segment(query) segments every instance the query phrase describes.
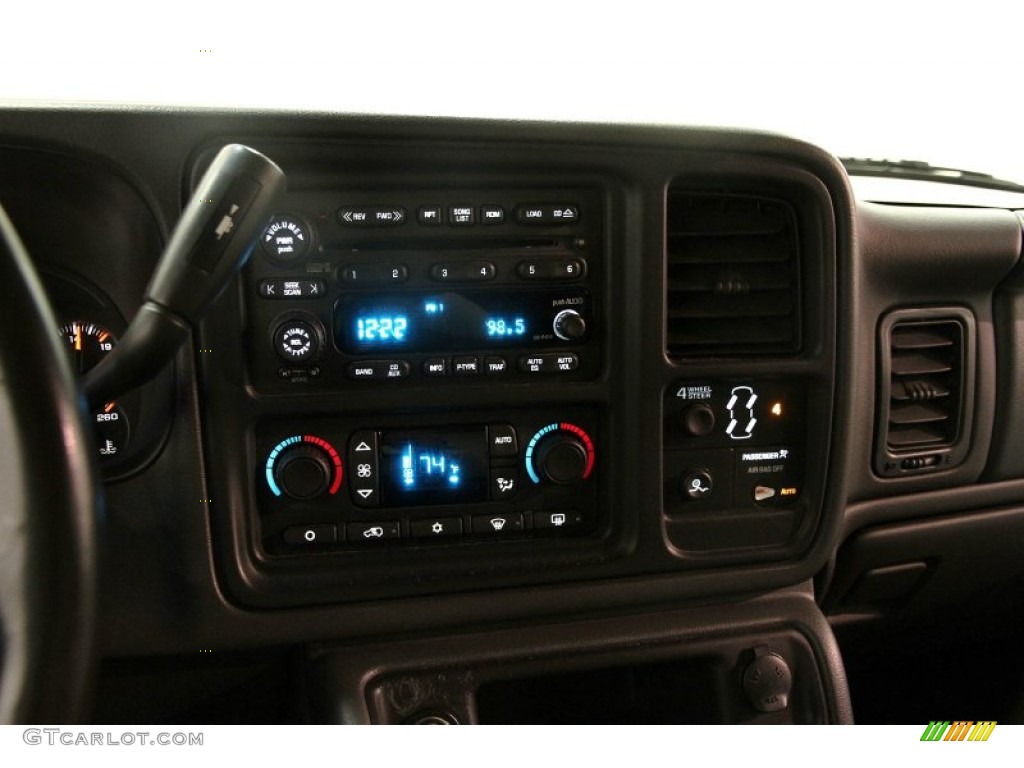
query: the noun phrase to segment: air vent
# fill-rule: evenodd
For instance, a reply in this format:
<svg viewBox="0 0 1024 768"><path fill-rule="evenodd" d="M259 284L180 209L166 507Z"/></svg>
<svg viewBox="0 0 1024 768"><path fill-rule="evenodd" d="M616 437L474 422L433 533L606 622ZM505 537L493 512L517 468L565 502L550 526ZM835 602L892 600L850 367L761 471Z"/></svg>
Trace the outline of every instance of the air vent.
<svg viewBox="0 0 1024 768"><path fill-rule="evenodd" d="M889 476L950 467L957 456L956 447L967 442L965 436L970 424L967 393L973 390L973 317L959 310L946 310L959 315L939 317L933 310L909 310L891 314L883 324L880 341L882 351L880 393L879 472Z"/></svg>
<svg viewBox="0 0 1024 768"><path fill-rule="evenodd" d="M774 199L728 194L701 194L670 189L668 195L666 243L667 253L666 333L668 354L673 357L761 354L795 352L800 349L800 294L798 241L795 211L788 204Z"/></svg>

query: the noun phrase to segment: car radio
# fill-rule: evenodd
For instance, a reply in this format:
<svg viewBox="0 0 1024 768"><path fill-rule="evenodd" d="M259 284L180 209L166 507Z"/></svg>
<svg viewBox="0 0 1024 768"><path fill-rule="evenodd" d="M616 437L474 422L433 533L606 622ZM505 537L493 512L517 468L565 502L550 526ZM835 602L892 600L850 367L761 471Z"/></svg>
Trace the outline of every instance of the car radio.
<svg viewBox="0 0 1024 768"><path fill-rule="evenodd" d="M601 372L602 219L600 198L594 190L524 190L508 191L482 190L399 192L292 192L286 198L289 211L276 214L266 227L245 275L250 373L255 389L267 393L298 393L381 386L491 384L595 380Z"/></svg>

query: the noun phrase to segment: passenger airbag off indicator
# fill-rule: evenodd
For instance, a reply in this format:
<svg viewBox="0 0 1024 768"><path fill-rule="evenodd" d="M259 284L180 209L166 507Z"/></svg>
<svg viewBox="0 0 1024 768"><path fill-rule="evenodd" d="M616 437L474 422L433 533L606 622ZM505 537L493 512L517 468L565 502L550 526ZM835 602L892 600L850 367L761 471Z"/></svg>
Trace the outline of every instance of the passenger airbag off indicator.
<svg viewBox="0 0 1024 768"><path fill-rule="evenodd" d="M786 445L773 447L753 447L736 451L736 485L739 493L744 493L743 489L747 489L747 497L758 506L783 506L796 500L800 494L803 472L802 463L794 450Z"/></svg>

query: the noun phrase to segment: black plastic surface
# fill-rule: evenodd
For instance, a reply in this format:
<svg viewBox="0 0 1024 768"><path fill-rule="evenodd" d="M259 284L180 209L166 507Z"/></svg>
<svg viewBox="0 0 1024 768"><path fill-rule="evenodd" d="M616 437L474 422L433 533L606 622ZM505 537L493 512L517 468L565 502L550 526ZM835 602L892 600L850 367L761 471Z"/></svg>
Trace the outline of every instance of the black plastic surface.
<svg viewBox="0 0 1024 768"><path fill-rule="evenodd" d="M759 556L756 529L747 529L755 547L739 561L700 573L666 550L658 497L661 485L659 428L663 390L681 374L663 355L662 210L666 186L674 179L692 189L725 188L790 198L816 222L802 231L811 239L802 262L812 270L804 284L813 293L836 283L837 293L808 307L819 314L803 344L807 357L783 364L769 360L725 366L711 358L687 366L686 376L804 374L820 381L822 399L828 402L832 365L842 378L848 355L842 334L834 347L835 315L844 316L851 308L852 205L842 170L831 156L811 146L775 136L701 130L363 118L164 110L79 109L60 121L45 109L4 112L3 129L6 137L73 147L77 154L97 156L132 175L160 221L174 221L191 188L192 160L230 135L283 159L284 170L316 187L334 184L339 168L374 180L376 189L397 189L409 184L410 173L428 172L431 188L599 189L606 212L602 235L606 261L602 301L615 298L602 312L602 373L597 380L564 387L508 387L500 407L529 407L541 397L552 408L582 401L602 408L602 441L613 446L607 492L611 536L592 545L613 556L610 566L588 566L589 550L565 550L563 566L535 573L525 557L522 571L548 584L547 588L509 588L496 603L485 591L464 593L465 578L445 585L446 596L412 601L398 623L393 606L371 602L293 612L285 624L274 614L241 610L233 603L254 588L253 573L233 555L212 560L210 542L222 553L242 553L248 545L234 538L235 521L250 513L245 488L253 468L238 466L237 441L265 405L241 384L245 364L233 324L240 306L235 292L223 297L195 350L207 377L229 384L220 395L193 387L191 361L180 356L182 395L170 442L142 478L110 489L112 512L104 629L108 652L133 653L194 647L199 636L216 643L250 645L406 629L412 626L450 626L551 615L569 602L581 611L771 588L808 578L824 563L832 547L844 493L841 473L818 478L824 492L801 544L780 557ZM317 413L400 413L410 401L371 390L358 397L320 402ZM843 467L852 396L844 396L820 426L830 460ZM428 386L416 392L416 409L443 422L453 405L452 397ZM473 385L463 388L453 408L494 408L493 391ZM304 404L273 406L276 417L309 414ZM195 408L201 395L204 404L202 433ZM355 597L339 585L332 600ZM594 589L577 589L582 578ZM539 198L531 202L574 202Z"/></svg>
<svg viewBox="0 0 1024 768"><path fill-rule="evenodd" d="M831 632L809 597L794 592L715 608L637 615L627 620L591 620L374 645L313 648L309 676L312 721L336 723L397 723L414 721L422 712L445 713L461 723L672 723L852 723L845 678ZM760 653L777 653L791 670L793 685L786 705L765 713L752 706L743 691L743 674Z"/></svg>

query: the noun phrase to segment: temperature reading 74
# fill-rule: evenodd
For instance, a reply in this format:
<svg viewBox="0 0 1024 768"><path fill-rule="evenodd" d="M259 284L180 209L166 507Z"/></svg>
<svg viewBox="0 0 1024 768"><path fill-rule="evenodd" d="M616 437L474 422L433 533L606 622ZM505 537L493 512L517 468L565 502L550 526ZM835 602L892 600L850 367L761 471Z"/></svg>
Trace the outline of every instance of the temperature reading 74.
<svg viewBox="0 0 1024 768"><path fill-rule="evenodd" d="M729 421L726 431L730 438L736 440L742 440L752 438L757 422L754 410L754 406L758 399L757 393L750 386L737 386L732 389L727 405L729 413Z"/></svg>

